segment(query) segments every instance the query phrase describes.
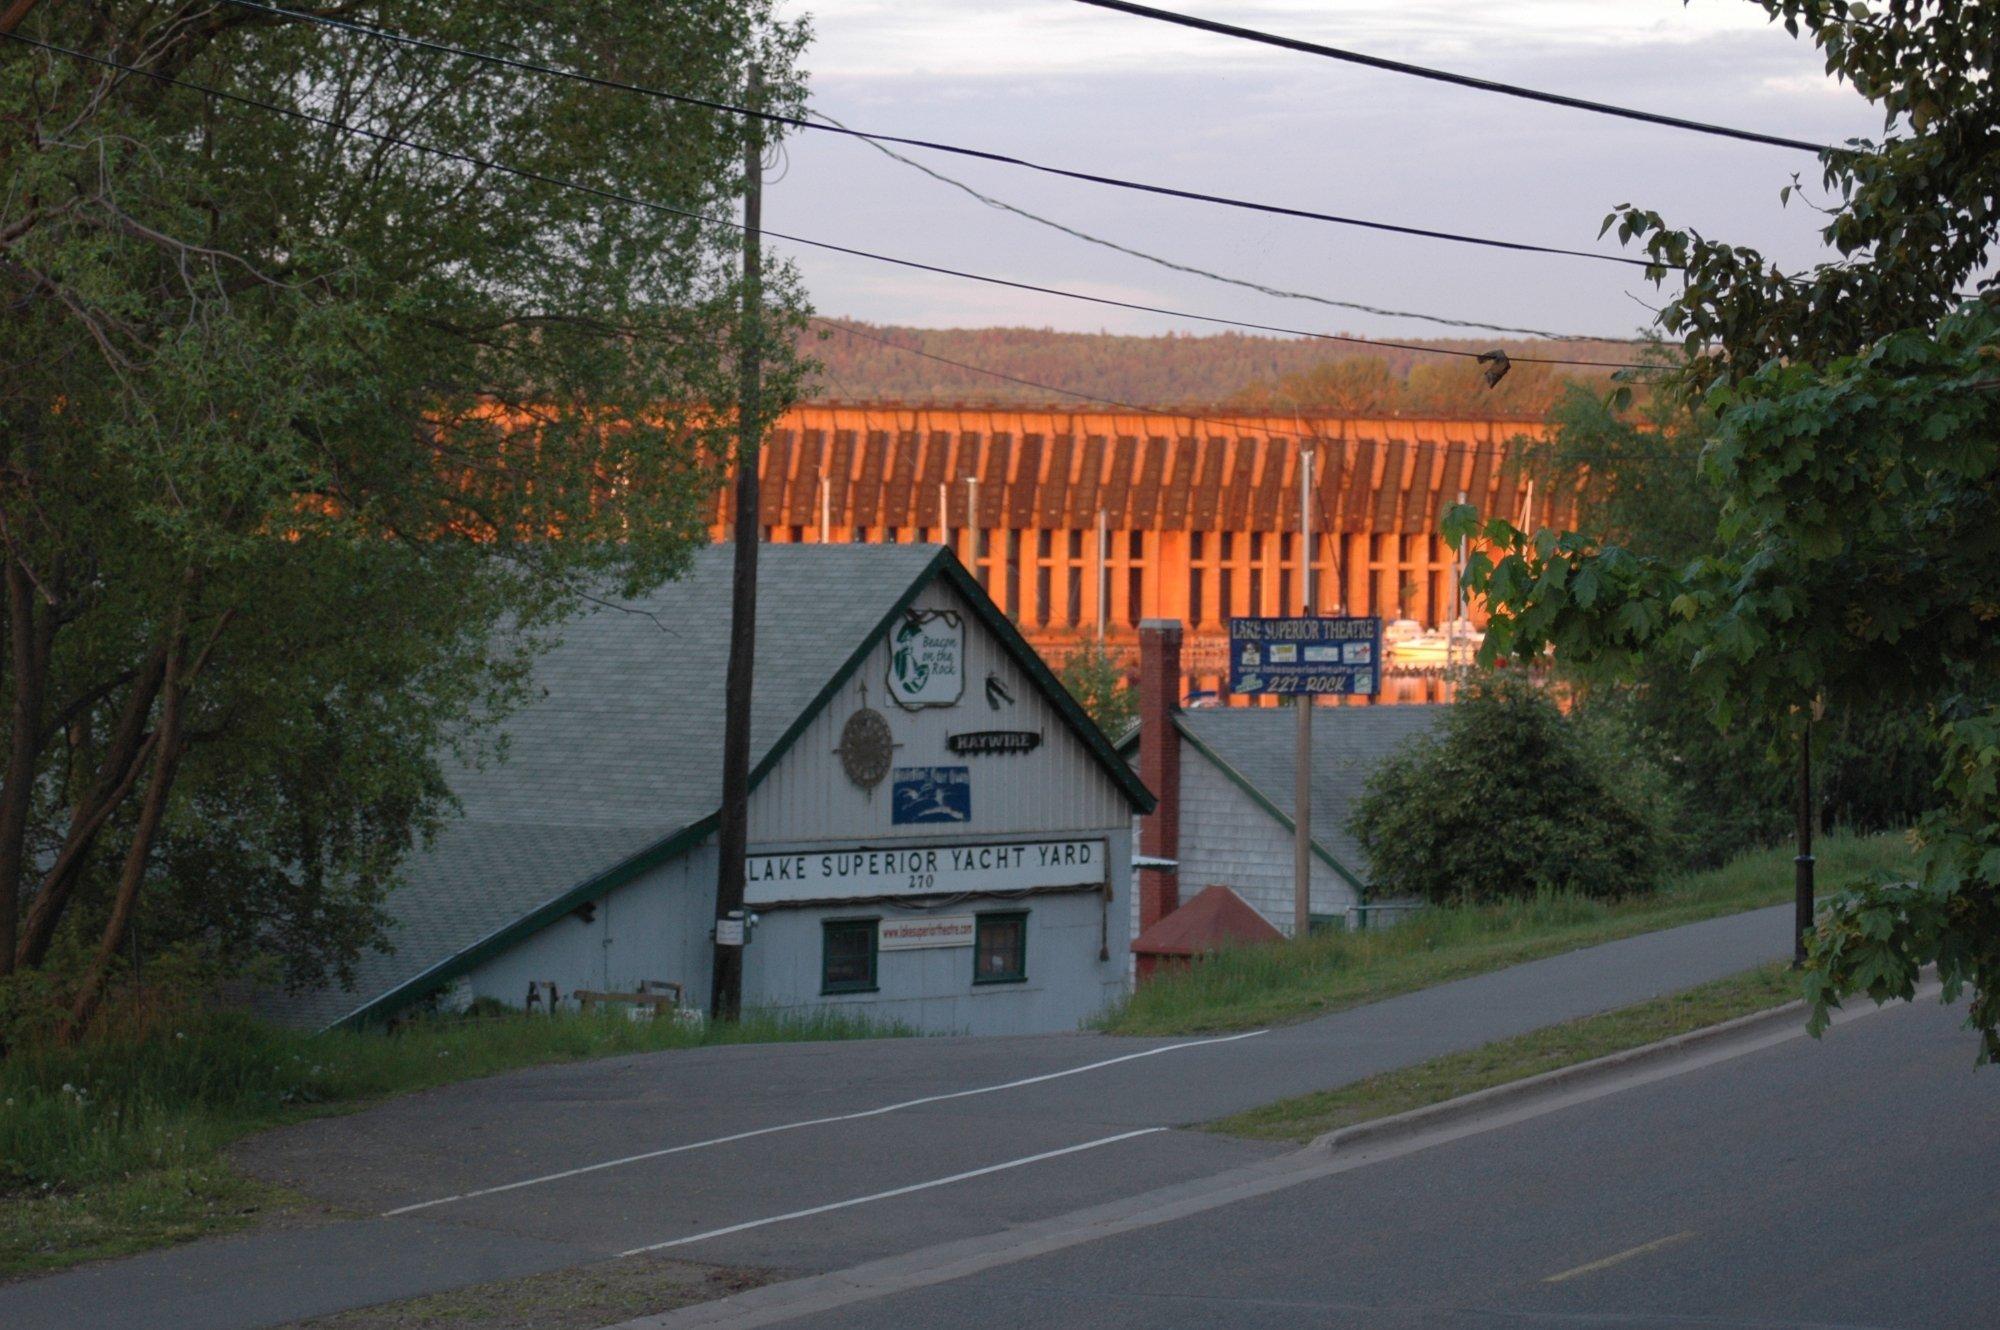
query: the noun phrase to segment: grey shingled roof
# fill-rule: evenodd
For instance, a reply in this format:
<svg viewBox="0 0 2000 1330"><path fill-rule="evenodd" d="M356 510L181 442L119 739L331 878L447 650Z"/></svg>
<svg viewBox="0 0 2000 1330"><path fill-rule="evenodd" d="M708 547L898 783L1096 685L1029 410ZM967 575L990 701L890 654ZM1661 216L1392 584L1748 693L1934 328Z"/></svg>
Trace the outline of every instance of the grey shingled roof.
<svg viewBox="0 0 2000 1330"><path fill-rule="evenodd" d="M698 552L688 575L620 608L593 606L563 628L560 643L535 662L534 700L506 721L507 760L451 772L450 783L463 808L429 849L410 857L401 887L387 900L394 952L370 952L359 962L354 990L326 989L258 1004L280 1020L318 1027L338 1022L599 875L703 820L718 808L733 548L724 544ZM939 556L932 545L773 545L760 549L756 680L752 714L752 767L767 755Z"/></svg>
<svg viewBox="0 0 2000 1330"><path fill-rule="evenodd" d="M1348 830L1348 821L1371 773L1383 759L1413 739L1428 732L1449 709L1443 705L1384 705L1364 707L1321 707L1314 710L1311 830L1314 843L1366 884L1372 880L1368 859ZM1177 717L1183 732L1246 782L1286 819L1293 815L1296 718L1291 709L1218 707L1187 710ZM1182 761L1204 760L1198 753L1187 753Z"/></svg>

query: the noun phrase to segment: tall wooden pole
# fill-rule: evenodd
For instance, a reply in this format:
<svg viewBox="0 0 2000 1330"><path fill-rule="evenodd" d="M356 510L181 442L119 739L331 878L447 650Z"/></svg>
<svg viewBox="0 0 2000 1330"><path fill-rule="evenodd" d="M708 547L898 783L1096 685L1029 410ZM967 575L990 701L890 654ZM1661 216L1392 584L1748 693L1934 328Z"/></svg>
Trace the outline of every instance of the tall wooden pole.
<svg viewBox="0 0 2000 1330"><path fill-rule="evenodd" d="M988 585L980 566L981 551L980 544L981 536L979 502L979 482L976 475L966 475L965 480L968 494L967 539L968 556L967 567L974 577L980 581L982 586Z"/></svg>
<svg viewBox="0 0 2000 1330"><path fill-rule="evenodd" d="M1109 591L1108 568L1108 519L1106 510L1100 508L1097 514L1097 525L1095 549L1096 561L1095 575L1097 596L1096 634L1100 649L1105 639L1107 622Z"/></svg>
<svg viewBox="0 0 2000 1330"><path fill-rule="evenodd" d="M0 17L0 33L13 33L26 18L38 0L16 0Z"/></svg>
<svg viewBox="0 0 2000 1330"><path fill-rule="evenodd" d="M1797 853L1795 860L1795 942L1794 967L1802 966L1806 960L1807 941L1814 927L1815 903L1815 857L1813 853L1813 831L1814 817L1811 760L1811 715L1807 712L1800 737L1796 817Z"/></svg>
<svg viewBox="0 0 2000 1330"><path fill-rule="evenodd" d="M725 728L710 1013L715 1020L736 1020L742 1008L743 949L748 933L744 915L750 738L758 564L761 523L758 470L761 435L761 192L762 122L750 117L745 125L744 162L745 177L742 330L739 366L739 412L730 640L725 691ZM745 104L754 110L761 106L762 82L761 66L749 68Z"/></svg>
<svg viewBox="0 0 2000 1330"><path fill-rule="evenodd" d="M1310 935L1310 913L1312 724L1314 705L1312 693L1300 693L1293 698L1296 715L1294 791L1295 823L1294 862L1294 937L1302 940ZM1300 518L1303 613L1309 617L1315 614L1313 575L1312 486L1313 450L1303 449L1300 455Z"/></svg>

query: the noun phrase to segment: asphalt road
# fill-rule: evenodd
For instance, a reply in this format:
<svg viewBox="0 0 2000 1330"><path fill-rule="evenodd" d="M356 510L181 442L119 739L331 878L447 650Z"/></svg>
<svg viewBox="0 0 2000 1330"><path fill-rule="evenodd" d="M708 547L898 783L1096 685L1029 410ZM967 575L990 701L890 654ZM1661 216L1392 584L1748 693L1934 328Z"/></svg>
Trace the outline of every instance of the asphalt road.
<svg viewBox="0 0 2000 1330"><path fill-rule="evenodd" d="M1278 1149L1176 1128L1737 972L1788 952L1788 906L1629 939L1230 1041L1136 1040L1080 1035L1003 1039L930 1039L704 1049L521 1072L408 1097L367 1112L268 1133L242 1148L242 1165L357 1218L218 1239L0 1288L0 1324L11 1330L239 1330L667 1245L677 1257L803 1272L832 1270L954 1238L969 1238L1264 1160Z"/></svg>
<svg viewBox="0 0 2000 1330"><path fill-rule="evenodd" d="M987 1324L1047 1327L1349 1327L1472 1330L1550 1326L1973 1330L2000 1325L2000 1067L1975 1071L1961 1012L1932 1004L1884 1011L1834 1030L1823 1043L1801 1040L1427 1150L956 1280L785 1322L803 1330L895 1326L900 1330Z"/></svg>

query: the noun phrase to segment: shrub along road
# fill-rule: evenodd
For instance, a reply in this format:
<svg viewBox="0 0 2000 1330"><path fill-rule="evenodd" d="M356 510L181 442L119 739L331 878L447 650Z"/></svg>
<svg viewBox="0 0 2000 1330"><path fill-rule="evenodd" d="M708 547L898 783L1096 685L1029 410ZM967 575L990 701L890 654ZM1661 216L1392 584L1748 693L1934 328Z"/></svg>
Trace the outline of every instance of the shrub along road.
<svg viewBox="0 0 2000 1330"><path fill-rule="evenodd" d="M1735 974L1789 952L1789 910L1781 906L1643 935L1396 997L1290 1027L1199 1041L1079 1035L710 1048L527 1071L422 1093L361 1114L297 1125L247 1141L238 1158L250 1171L359 1218L219 1239L0 1288L0 1322L12 1330L246 1328L652 1249L685 1259L798 1271L834 1269L956 1237L971 1237L1270 1157L1287 1147L1177 1129Z"/></svg>

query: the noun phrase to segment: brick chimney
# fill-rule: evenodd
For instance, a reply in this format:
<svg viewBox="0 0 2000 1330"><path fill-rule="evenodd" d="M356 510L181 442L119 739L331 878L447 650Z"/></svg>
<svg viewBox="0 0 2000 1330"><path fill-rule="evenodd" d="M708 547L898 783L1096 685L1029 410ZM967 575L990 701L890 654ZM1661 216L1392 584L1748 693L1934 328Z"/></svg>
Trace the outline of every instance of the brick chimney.
<svg viewBox="0 0 2000 1330"><path fill-rule="evenodd" d="M1182 626L1178 619L1146 619L1139 625L1140 663L1138 715L1141 727L1139 775L1158 800L1156 811L1140 820L1140 855L1178 861L1180 818L1180 740L1173 723L1180 706ZM1142 932L1179 907L1177 869L1144 868L1139 871L1139 928Z"/></svg>

